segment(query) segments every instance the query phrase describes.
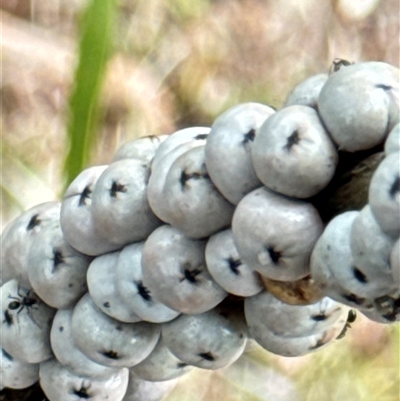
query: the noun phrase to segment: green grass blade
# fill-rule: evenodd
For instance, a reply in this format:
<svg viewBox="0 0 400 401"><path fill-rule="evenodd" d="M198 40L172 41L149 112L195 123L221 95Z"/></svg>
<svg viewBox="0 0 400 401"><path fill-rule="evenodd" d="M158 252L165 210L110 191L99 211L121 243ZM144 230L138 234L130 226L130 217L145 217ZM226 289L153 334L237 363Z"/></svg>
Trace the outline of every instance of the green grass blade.
<svg viewBox="0 0 400 401"><path fill-rule="evenodd" d="M81 37L79 51L79 60L75 76L74 85L69 103L70 111L68 131L69 147L64 166L65 186L67 187L74 178L87 166L91 148L96 138L95 132L98 112L99 96L110 52L114 28L114 22L116 10L116 0L91 0L83 16L81 24Z"/></svg>

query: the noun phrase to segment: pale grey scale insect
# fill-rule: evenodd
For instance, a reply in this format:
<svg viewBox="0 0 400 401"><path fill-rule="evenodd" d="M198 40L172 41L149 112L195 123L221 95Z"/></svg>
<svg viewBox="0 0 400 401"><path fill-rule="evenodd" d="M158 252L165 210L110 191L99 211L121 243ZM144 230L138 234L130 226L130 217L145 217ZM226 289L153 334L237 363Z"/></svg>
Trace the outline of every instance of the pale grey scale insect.
<svg viewBox="0 0 400 401"><path fill-rule="evenodd" d="M157 227L161 225L161 221L151 212L146 196L148 174L149 174L148 166L144 165L142 161L135 159L124 159L113 163L104 171L97 181L93 190L92 205L93 223L97 230L107 233L108 240L115 245L115 249L120 249L130 243L143 240Z"/></svg>
<svg viewBox="0 0 400 401"><path fill-rule="evenodd" d="M129 309L139 316L142 320L155 323L159 323L172 320L178 316L179 312L170 308L158 301L154 294L148 286L146 281L143 276L142 265L142 254L144 242L138 242L127 246L122 249L118 257L118 261L115 269L116 281L116 289L121 299Z"/></svg>
<svg viewBox="0 0 400 401"><path fill-rule="evenodd" d="M165 208L166 210L165 221L183 232L187 237L195 239L205 238L230 225L231 220L234 209L233 205L227 201L217 189L210 179L205 164L205 150L204 146L198 146L187 151L176 159L171 166L166 177L162 195L165 200Z"/></svg>
<svg viewBox="0 0 400 401"><path fill-rule="evenodd" d="M191 315L182 315L173 321L162 324L162 334L163 340L172 353L179 359L188 364L202 368L215 370L234 363L242 354L246 345L247 337L244 322L235 318L232 313L227 315L216 308L201 314Z"/></svg>
<svg viewBox="0 0 400 401"><path fill-rule="evenodd" d="M112 318L105 314L97 308L91 299L90 294L85 294L75 307L72 315L71 326L72 337L78 349L90 359L99 364L113 368L130 367L142 361L149 355L154 348L158 340L160 333L160 328L158 325L145 322L131 323L120 322Z"/></svg>
<svg viewBox="0 0 400 401"><path fill-rule="evenodd" d="M179 359L171 352L161 336L159 341L153 351L146 359L137 365L133 366L130 370L137 376L144 380L151 381L162 381L171 380L175 378L180 377L190 372L194 367L183 362Z"/></svg>
<svg viewBox="0 0 400 401"><path fill-rule="evenodd" d="M15 358L3 349L1 349L0 354L0 391L4 388L19 389L24 389L29 387L38 381L39 377L39 364L32 364L19 360Z"/></svg>
<svg viewBox="0 0 400 401"><path fill-rule="evenodd" d="M120 369L114 373L102 378L89 378L75 373L68 369L54 358L40 364L40 368L39 373L41 386L45 394L50 400L59 401L74 401L83 399L104 400L122 401L125 395L128 386L129 372L127 368Z"/></svg>
<svg viewBox="0 0 400 401"><path fill-rule="evenodd" d="M231 229L227 229L215 234L208 239L205 251L206 262L208 270L215 281L227 292L239 296L251 296L260 292L263 288L261 281L257 273L252 270L249 266L242 262L234 242Z"/></svg>
<svg viewBox="0 0 400 401"><path fill-rule="evenodd" d="M326 82L328 78L328 74L324 73L320 74L314 75L300 82L291 92L287 98L285 103L285 107L292 105L303 105L311 107L316 108L319 94L323 86Z"/></svg>
<svg viewBox="0 0 400 401"><path fill-rule="evenodd" d="M383 62L372 61L353 64L339 70L331 75L321 90L318 100L318 108L319 114L330 134L340 150L352 152L370 149L382 143L388 133L399 121L399 107L398 94L399 82L398 78L399 72L398 68ZM366 108L365 99L373 99ZM382 86L394 88L390 91L384 90ZM394 94L397 90L397 98Z"/></svg>
<svg viewBox="0 0 400 401"><path fill-rule="evenodd" d="M372 176L369 189L369 203L372 211L382 231L388 235L396 239L400 236L400 231L400 152L393 152L386 156Z"/></svg>
<svg viewBox="0 0 400 401"><path fill-rule="evenodd" d="M225 198L231 203L235 205L248 193L262 185L253 168L251 152L259 128L264 121L272 115L275 111L271 107L258 103L251 102L240 104L230 108L217 117L213 124L205 146L205 161L211 180Z"/></svg>
<svg viewBox="0 0 400 401"><path fill-rule="evenodd" d="M246 298L245 303L245 314L248 325L253 326L260 324L276 336L284 338L295 338L315 335L323 332L329 329L347 318L348 308L337 302L327 297L313 304L307 305L289 305L279 300L266 291L265 291L253 297Z"/></svg>
<svg viewBox="0 0 400 401"><path fill-rule="evenodd" d="M204 252L206 242L202 240L192 240L183 235L180 231L168 225L164 225L154 231L145 242L143 249L142 260L143 278L151 292L159 301L178 312L191 314L204 312L213 308L225 298L227 294L212 278L207 269Z"/></svg>

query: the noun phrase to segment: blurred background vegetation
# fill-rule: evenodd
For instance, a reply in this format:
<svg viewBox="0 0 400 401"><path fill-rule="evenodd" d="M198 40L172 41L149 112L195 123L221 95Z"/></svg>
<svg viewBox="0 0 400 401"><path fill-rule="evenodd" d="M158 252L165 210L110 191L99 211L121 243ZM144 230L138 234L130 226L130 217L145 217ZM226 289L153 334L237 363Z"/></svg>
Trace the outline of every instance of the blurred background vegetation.
<svg viewBox="0 0 400 401"><path fill-rule="evenodd" d="M100 35L110 28L110 47L107 51L108 62L98 66L97 75L102 84L98 88L99 109L93 118L99 123L85 127L93 137L83 162L86 166L109 163L117 148L125 142L141 136L167 134L180 128L198 125L211 125L216 116L232 105L247 101L260 102L279 108L295 85L310 75L328 71L332 60L337 57L355 61L380 60L399 66L400 4L397 0L117 0L114 25L106 26L107 20L96 20L92 27ZM77 72L82 16L89 0L2 0L1 87L1 228L25 209L42 202L61 198L67 177L65 168L69 146L67 133L71 131L70 105L80 103L83 110L92 99L70 99L77 90ZM182 378L166 400L171 401L399 401L399 329L376 324L360 316L344 339L310 356L292 359L274 356L255 346L235 365L217 372L196 371ZM91 48L90 34L86 49ZM90 52L85 55L90 63Z"/></svg>

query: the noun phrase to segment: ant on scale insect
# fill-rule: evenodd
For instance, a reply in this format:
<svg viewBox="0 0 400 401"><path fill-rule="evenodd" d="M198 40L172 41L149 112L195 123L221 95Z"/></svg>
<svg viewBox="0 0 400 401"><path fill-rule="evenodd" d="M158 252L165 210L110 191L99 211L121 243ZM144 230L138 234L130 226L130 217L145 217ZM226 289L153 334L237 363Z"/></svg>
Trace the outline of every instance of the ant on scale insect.
<svg viewBox="0 0 400 401"><path fill-rule="evenodd" d="M4 313L5 318L3 322L10 326L14 323L14 317L18 317L18 316L23 309L26 308L27 314L33 323L34 322L40 329L40 327L31 314L31 309L38 309L38 301L36 297L32 295L33 291L31 288L24 293L20 292L23 291L18 283L17 292L18 297L9 294L8 298L12 300L8 305ZM10 311L16 312L14 314L10 313Z"/></svg>

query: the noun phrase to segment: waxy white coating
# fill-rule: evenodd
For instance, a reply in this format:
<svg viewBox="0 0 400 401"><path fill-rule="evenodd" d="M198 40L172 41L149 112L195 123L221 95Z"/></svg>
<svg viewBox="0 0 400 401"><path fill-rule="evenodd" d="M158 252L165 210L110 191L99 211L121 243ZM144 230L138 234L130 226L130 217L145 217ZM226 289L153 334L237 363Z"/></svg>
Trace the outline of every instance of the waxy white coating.
<svg viewBox="0 0 400 401"><path fill-rule="evenodd" d="M122 323L106 315L97 308L91 299L89 294L85 294L77 304L74 309L72 317L72 336L76 345L87 357L95 362L106 366L119 368L133 366L146 358L154 348L158 340L160 333L160 329L158 325L144 322L134 323Z"/></svg>
<svg viewBox="0 0 400 401"><path fill-rule="evenodd" d="M267 190L263 188L259 188L249 194L240 201L235 211L232 222L232 230L235 243L241 258L249 267L267 278L282 281L294 281L305 277L309 272L309 260L313 247L323 230L323 224L315 207L308 202L290 199Z"/></svg>
<svg viewBox="0 0 400 401"><path fill-rule="evenodd" d="M388 133L399 121L399 69L386 63L373 61L350 65L343 68L331 75L322 89L318 101L318 111L333 139L341 150L353 152L372 148L382 142Z"/></svg>
<svg viewBox="0 0 400 401"><path fill-rule="evenodd" d="M269 117L260 127L252 148L252 158L255 171L263 184L272 190L291 197L300 198L306 198L316 195L329 183L333 176L338 162L338 156L335 146L322 124L316 111L311 107L299 105L294 105L283 108Z"/></svg>
<svg viewBox="0 0 400 401"><path fill-rule="evenodd" d="M252 163L251 150L260 125L270 116L275 112L271 107L257 103L244 103L235 106L229 109L216 118L213 124L205 146L205 160L208 172L214 184L226 199L231 203L236 205L247 193L262 185L255 172Z"/></svg>
<svg viewBox="0 0 400 401"><path fill-rule="evenodd" d="M41 363L39 373L41 386L47 398L52 401L80 401L83 399L88 399L92 401L122 401L127 389L129 376L128 368L120 369L116 373L105 378L91 378L75 374L62 365L55 358L51 360Z"/></svg>
<svg viewBox="0 0 400 401"><path fill-rule="evenodd" d="M214 280L227 292L239 296L247 297L257 294L264 288L258 274L253 271L246 264L241 261L233 239L232 230L228 229L215 234L208 239L205 251L206 264L209 272Z"/></svg>
<svg viewBox="0 0 400 401"><path fill-rule="evenodd" d="M218 369L233 363L240 357L244 350L246 344L247 338L244 322L230 314L226 314L219 309L216 308L201 314L193 315L182 315L171 322L162 324L162 334L163 340L172 353L179 359L188 364L202 368L214 370Z"/></svg>

